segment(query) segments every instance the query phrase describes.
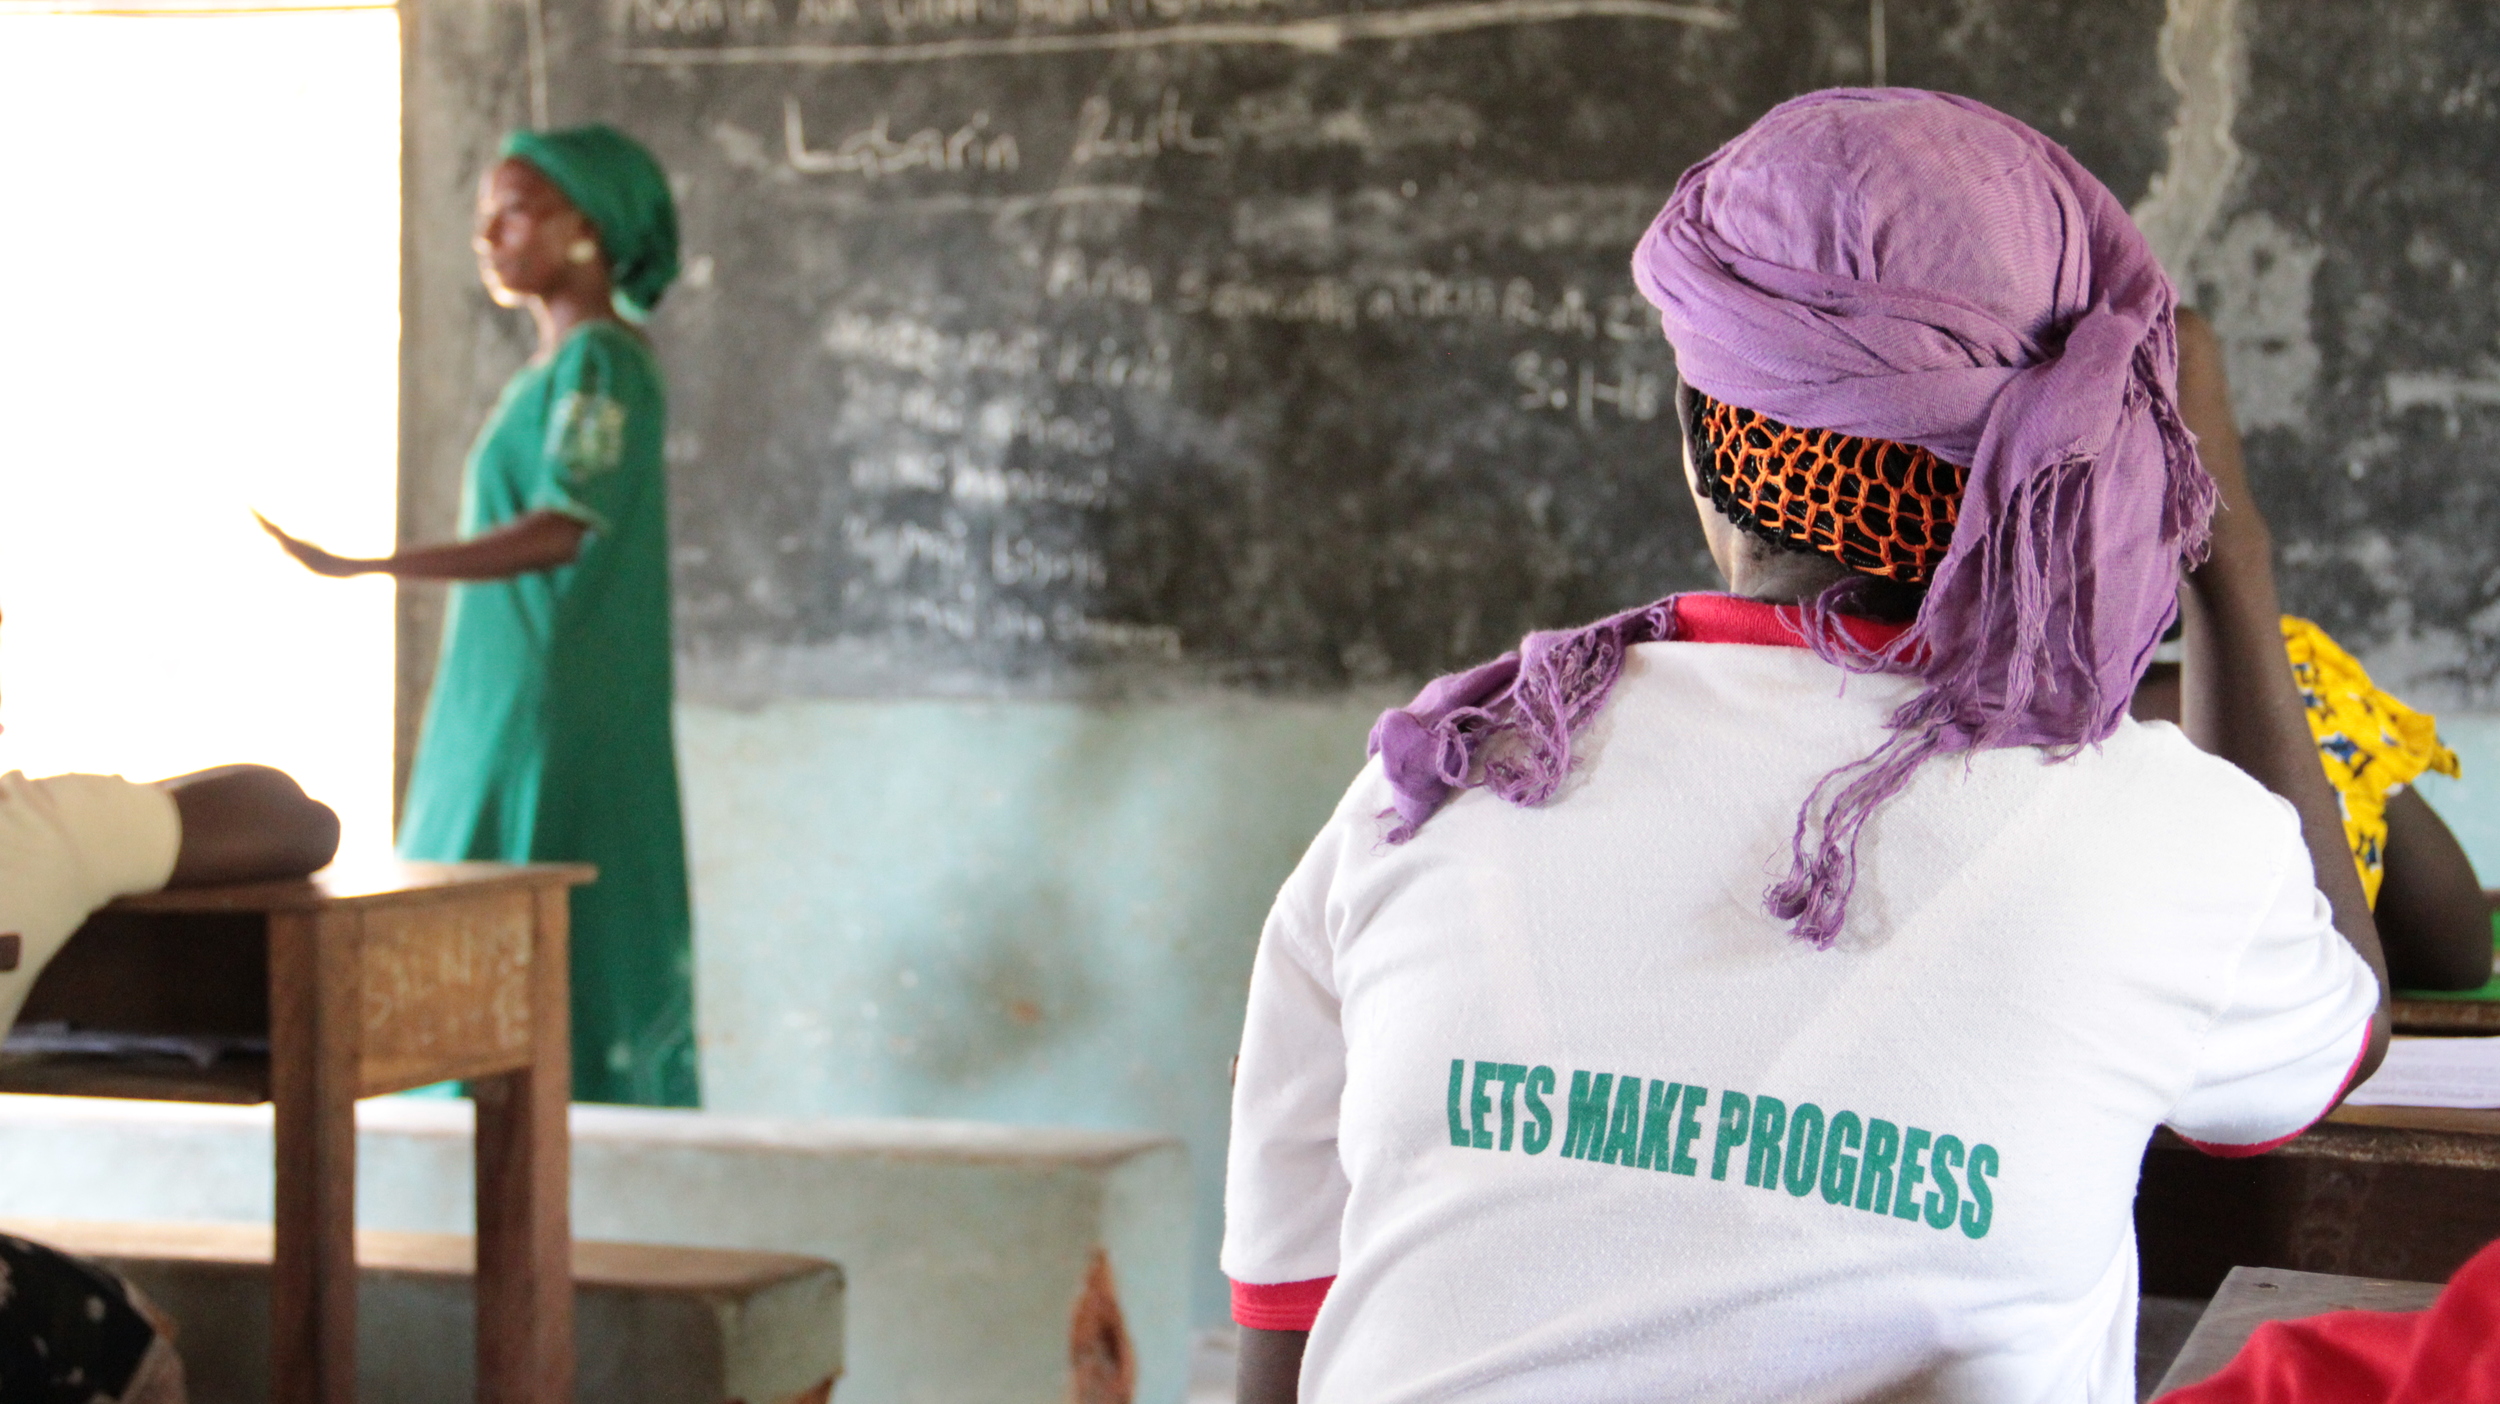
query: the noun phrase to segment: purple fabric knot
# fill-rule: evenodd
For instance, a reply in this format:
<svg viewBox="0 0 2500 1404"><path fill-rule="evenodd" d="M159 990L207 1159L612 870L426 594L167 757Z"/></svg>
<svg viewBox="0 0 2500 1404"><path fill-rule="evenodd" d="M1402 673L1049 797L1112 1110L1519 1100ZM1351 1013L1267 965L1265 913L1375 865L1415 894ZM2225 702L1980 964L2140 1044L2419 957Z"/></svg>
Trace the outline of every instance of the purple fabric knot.
<svg viewBox="0 0 2500 1404"><path fill-rule="evenodd" d="M1871 755L1829 774L1802 803L1788 877L1765 893L1766 907L1812 945L1829 946L1844 926L1863 826L1932 756L2022 745L2069 755L2112 734L2174 608L2180 565L2201 560L2216 494L2176 408L2175 291L2122 206L2055 142L1974 100L1907 89L1836 89L1792 99L1686 173L1633 256L1635 281L1660 314L1682 378L1704 393L1785 423L1918 445L1971 470L1954 536L1913 629L1881 646L1856 641L1836 622L1858 587L1847 581L1805 607L1805 639L1818 655L1852 670L1910 675L1925 687L1887 721L1892 737ZM1518 655L1432 684L1412 707L1383 718L1372 739L1390 767L1402 842L1459 786L1478 782L1521 804L1550 799L1569 766L1571 737L1604 703L1644 609L1572 633L1532 635ZM1428 760L1410 749L1417 734L1431 737Z"/></svg>
<svg viewBox="0 0 2500 1404"><path fill-rule="evenodd" d="M1482 786L1511 802L1532 807L1549 802L1571 771L1573 738L1602 708L1620 674L1628 647L1674 637L1675 596L1575 630L1531 633L1518 651L1428 684L1409 706L1384 712L1370 733L1367 753L1382 757L1397 821L1386 841L1401 845L1457 791Z"/></svg>

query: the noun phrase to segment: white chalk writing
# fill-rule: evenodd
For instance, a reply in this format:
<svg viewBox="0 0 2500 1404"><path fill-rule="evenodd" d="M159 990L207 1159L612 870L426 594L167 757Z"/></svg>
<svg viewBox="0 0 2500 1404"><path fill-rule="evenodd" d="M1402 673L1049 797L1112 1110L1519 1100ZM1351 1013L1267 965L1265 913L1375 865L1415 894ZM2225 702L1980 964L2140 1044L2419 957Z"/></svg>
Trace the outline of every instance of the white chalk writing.
<svg viewBox="0 0 2500 1404"><path fill-rule="evenodd" d="M1000 535L992 536L990 556L991 579L1006 585L1050 585L1065 582L1097 587L1107 584L1107 570L1099 553L1084 550L1054 551L1039 546L1028 539Z"/></svg>
<svg viewBox="0 0 2500 1404"><path fill-rule="evenodd" d="M963 334L948 333L914 319L899 317L879 319L848 311L836 314L822 342L836 358L872 362L933 377L988 372L1012 376L1032 375L1040 369L1048 342L1043 332L1030 328L1002 331L983 329Z"/></svg>
<svg viewBox="0 0 2500 1404"><path fill-rule="evenodd" d="M1601 335L1627 340L1641 333L1637 324L1619 320L1611 303L1602 319L1583 289L1571 285L1548 295L1526 279L1443 273L1421 269L1394 269L1374 272L1357 279L1323 276L1307 279L1214 278L1202 268L1188 268L1175 280L1173 306L1180 312L1233 320L1316 322L1351 328L1361 322L1473 320L1495 322L1514 329L1594 339Z"/></svg>
<svg viewBox="0 0 2500 1404"><path fill-rule="evenodd" d="M1099 95L1089 97L1079 106L1078 135L1068 160L1073 167L1104 159L1148 159L1167 151L1198 155L1216 155L1226 150L1223 138L1198 135L1194 130L1195 115L1181 108L1178 91L1165 90L1159 109L1143 117L1115 112L1109 100Z"/></svg>
<svg viewBox="0 0 2500 1404"><path fill-rule="evenodd" d="M1548 358L1537 351L1525 351L1512 360L1513 377L1522 390L1518 403L1523 408L1576 414L1585 425L1598 421L1600 405L1611 407L1616 417L1625 420L1644 421L1656 418L1667 394L1667 383L1664 375L1619 365L1608 378L1593 362Z"/></svg>
<svg viewBox="0 0 2500 1404"><path fill-rule="evenodd" d="M723 30L749 30L780 25L780 12L773 10L773 0L630 0L625 8L625 26L648 35L715 35Z"/></svg>
<svg viewBox="0 0 2500 1404"><path fill-rule="evenodd" d="M785 158L792 169L808 174L854 173L874 178L915 170L939 172L984 171L1014 171L1020 162L1018 147L1013 133L984 134L990 120L987 112L977 112L951 135L930 127L898 140L889 134L889 117L881 111L867 128L849 134L831 151L809 148L801 106L794 96L784 99Z"/></svg>
<svg viewBox="0 0 2500 1404"><path fill-rule="evenodd" d="M1168 626L1149 626L1087 617L1066 605L1053 611L1052 632L1054 637L1066 641L1086 643L1115 650L1155 654L1166 659L1176 660L1182 656L1182 640L1178 630Z"/></svg>
<svg viewBox="0 0 2500 1404"><path fill-rule="evenodd" d="M1298 89L1278 93L1255 95L1239 100L1224 124L1226 130L1269 150L1341 146L1377 153L1424 145L1472 147L1483 131L1483 121L1473 109L1446 98L1433 97L1418 102L1389 104L1374 113L1359 105L1323 112L1314 110L1306 93Z"/></svg>
<svg viewBox="0 0 2500 1404"><path fill-rule="evenodd" d="M1108 504L1112 495L1108 471L1098 468L1081 478L1031 469L984 465L962 446L941 450L910 448L861 455L853 459L848 473L852 486L871 493L941 493L967 508L989 508L1022 503L1041 503L1097 509Z"/></svg>
<svg viewBox="0 0 2500 1404"><path fill-rule="evenodd" d="M945 571L961 571L969 560L968 529L963 520L950 515L940 530L909 522L881 525L855 515L843 519L843 542L850 551L868 561L879 584L898 584L913 564L924 562Z"/></svg>
<svg viewBox="0 0 2500 1404"><path fill-rule="evenodd" d="M1046 376L1062 385L1168 394L1175 380L1173 347L1159 339L1139 348L1112 337L1052 339L1036 328L979 329L964 333L945 332L911 317L876 318L848 311L836 314L821 342L836 359L882 366L940 380L985 373L1011 378Z"/></svg>
<svg viewBox="0 0 2500 1404"><path fill-rule="evenodd" d="M1019 468L982 468L957 465L952 479L951 493L956 502L972 506L996 506L1021 502L1038 502L1092 508L1106 506L1111 496L1108 473L1098 469L1086 479L1074 480Z"/></svg>
<svg viewBox="0 0 2500 1404"><path fill-rule="evenodd" d="M1150 269L1113 255L1090 264L1081 250L1061 249L1052 256L1044 280L1044 295L1052 300L1079 299L1124 301L1143 305L1152 302L1154 280Z"/></svg>
<svg viewBox="0 0 2500 1404"><path fill-rule="evenodd" d="M1483 30L1551 24L1592 16L1671 23L1725 30L1740 27L1734 12L1675 0L1458 0L1304 18L1245 16L1240 12L1279 9L1281 0L881 0L876 11L887 33L877 41L824 43L811 37L721 46L681 42L621 48L614 57L626 64L789 65L845 66L925 63L991 56L1137 51L1189 46L1257 46L1330 54L1356 42L1392 42ZM976 26L1009 29L1002 33L965 33ZM680 26L669 35L703 32Z"/></svg>

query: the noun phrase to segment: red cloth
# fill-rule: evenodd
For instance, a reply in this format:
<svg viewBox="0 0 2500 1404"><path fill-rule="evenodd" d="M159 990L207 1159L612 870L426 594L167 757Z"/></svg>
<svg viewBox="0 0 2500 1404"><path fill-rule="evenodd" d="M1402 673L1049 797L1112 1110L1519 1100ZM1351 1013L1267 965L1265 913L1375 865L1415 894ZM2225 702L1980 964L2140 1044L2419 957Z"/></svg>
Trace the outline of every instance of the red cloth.
<svg viewBox="0 0 2500 1404"><path fill-rule="evenodd" d="M2232 1363L2210 1379L2164 1395L2158 1404L2500 1404L2500 1241L2487 1246L2457 1272L2430 1310L2411 1313L2344 1311L2260 1325Z"/></svg>
<svg viewBox="0 0 2500 1404"><path fill-rule="evenodd" d="M1235 1281L1231 1285L1233 1320L1240 1326L1261 1330L1309 1331L1335 1278L1331 1276L1281 1284L1254 1284Z"/></svg>
<svg viewBox="0 0 2500 1404"><path fill-rule="evenodd" d="M1794 605L1777 605L1730 595L1713 593L1688 593L1674 597L1676 642L1729 643L1802 648L1805 644L1801 609ZM1841 627L1861 645L1872 648L1890 644L1909 628L1909 622L1887 622L1842 615Z"/></svg>

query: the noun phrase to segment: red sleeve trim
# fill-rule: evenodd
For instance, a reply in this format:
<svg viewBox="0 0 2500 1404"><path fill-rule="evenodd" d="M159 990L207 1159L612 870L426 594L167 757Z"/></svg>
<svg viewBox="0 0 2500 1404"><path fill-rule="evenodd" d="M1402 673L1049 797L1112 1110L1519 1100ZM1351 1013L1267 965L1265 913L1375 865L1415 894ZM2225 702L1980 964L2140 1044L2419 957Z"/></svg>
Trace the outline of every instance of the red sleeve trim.
<svg viewBox="0 0 2500 1404"><path fill-rule="evenodd" d="M1335 1279L1333 1276L1276 1284L1231 1283L1232 1314L1235 1324L1260 1330L1309 1331Z"/></svg>
<svg viewBox="0 0 2500 1404"><path fill-rule="evenodd" d="M2362 1029L2361 1043L2341 1082L2318 1114L2292 1133L2260 1143L2240 1144L2203 1142L2182 1135L2178 1138L2201 1153L2221 1158L2245 1158L2264 1154L2280 1147L2297 1138L2331 1113L2349 1088L2370 1045L2372 1022L2366 1019Z"/></svg>

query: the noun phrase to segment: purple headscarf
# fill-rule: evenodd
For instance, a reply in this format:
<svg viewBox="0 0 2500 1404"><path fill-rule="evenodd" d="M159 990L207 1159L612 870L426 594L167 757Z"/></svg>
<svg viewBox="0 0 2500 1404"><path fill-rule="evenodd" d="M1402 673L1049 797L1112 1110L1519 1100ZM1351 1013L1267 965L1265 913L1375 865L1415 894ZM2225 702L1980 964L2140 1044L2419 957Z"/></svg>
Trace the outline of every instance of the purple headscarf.
<svg viewBox="0 0 2500 1404"><path fill-rule="evenodd" d="M1792 99L1686 173L1633 256L1635 280L1660 313L1682 377L1701 392L1788 424L1918 445L1971 470L1950 551L1935 572L1915 626L1888 646L1861 644L1835 624L1855 585L1846 582L1805 610L1807 643L1853 670L1908 674L1926 687L1888 721L1894 735L1873 754L1824 778L1800 811L1790 876L1765 894L1770 910L1819 947L1842 930L1862 826L1931 756L2018 745L2073 750L2111 735L2174 608L2180 563L2201 558L2216 494L2176 409L2175 291L2123 207L2054 141L1971 99L1904 89L1841 89ZM1399 798L1400 841L1457 786L1488 783L1522 801L1554 790L1487 773L1496 743L1517 744L1557 782L1574 731L1611 689L1625 637L1638 612L1591 626L1604 642L1536 635L1496 690L1461 700L1436 694L1487 670L1441 681L1373 731ZM1569 659L1580 666L1549 678L1539 659ZM1411 791L1402 774L1437 782Z"/></svg>

